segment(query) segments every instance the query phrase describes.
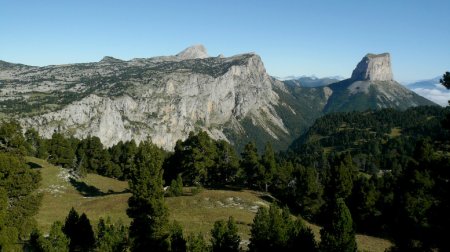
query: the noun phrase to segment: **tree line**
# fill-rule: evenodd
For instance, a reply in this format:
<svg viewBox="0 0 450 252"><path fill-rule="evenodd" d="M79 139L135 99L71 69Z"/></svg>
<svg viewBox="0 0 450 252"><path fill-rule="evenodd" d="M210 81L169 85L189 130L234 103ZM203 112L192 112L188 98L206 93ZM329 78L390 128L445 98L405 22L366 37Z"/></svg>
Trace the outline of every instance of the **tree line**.
<svg viewBox="0 0 450 252"><path fill-rule="evenodd" d="M64 224L57 221L53 224L49 235L45 237L37 231L32 232L28 248L35 251L123 251L127 249L134 251L198 251L226 252L239 251L243 249L235 220L231 217L227 220L217 220L210 232L210 242L206 242L203 234L194 234L185 238L181 226L175 222L170 222L168 218L169 212L164 201L163 178L163 172L164 152L155 145L148 141L143 141L138 147L129 178L129 185L132 196L128 200L127 214L132 220L128 228L120 224L112 224L108 221L100 220L95 233L86 214L79 215L74 208L70 210ZM294 218L287 207L281 208L273 204L269 209L261 207L256 214L251 227L251 235L248 251L296 251L300 249L307 251L333 251L337 248L349 251L356 251L355 233L350 213L342 198L336 198L328 208L329 224L322 229L322 240L318 245L311 230L305 225L301 218Z"/></svg>

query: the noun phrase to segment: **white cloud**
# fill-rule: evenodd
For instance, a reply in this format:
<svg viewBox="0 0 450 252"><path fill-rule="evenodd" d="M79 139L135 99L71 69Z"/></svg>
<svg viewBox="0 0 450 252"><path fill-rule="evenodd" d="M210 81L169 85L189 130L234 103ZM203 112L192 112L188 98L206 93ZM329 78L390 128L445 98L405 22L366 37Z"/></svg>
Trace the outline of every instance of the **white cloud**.
<svg viewBox="0 0 450 252"><path fill-rule="evenodd" d="M438 83L433 85L435 86L435 87L440 90L447 90L442 84Z"/></svg>
<svg viewBox="0 0 450 252"><path fill-rule="evenodd" d="M438 86L435 86L437 87L432 89L422 88L418 88L412 89L413 91L422 96L442 106L447 106L450 99L450 91L447 90Z"/></svg>

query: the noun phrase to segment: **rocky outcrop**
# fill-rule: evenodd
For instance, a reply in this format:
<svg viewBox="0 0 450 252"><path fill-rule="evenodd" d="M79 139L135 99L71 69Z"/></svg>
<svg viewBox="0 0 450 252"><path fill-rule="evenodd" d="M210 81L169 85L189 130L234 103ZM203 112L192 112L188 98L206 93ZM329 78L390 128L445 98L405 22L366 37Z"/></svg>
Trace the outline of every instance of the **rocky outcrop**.
<svg viewBox="0 0 450 252"><path fill-rule="evenodd" d="M393 81L393 76L391 67L390 54L388 53L384 53L382 54L367 54L358 64L354 70L352 74L351 79L355 81L364 81L368 80L375 81Z"/></svg>
<svg viewBox="0 0 450 252"><path fill-rule="evenodd" d="M393 80L390 57L389 53L377 54L367 54L357 65L352 74L351 78L332 84L329 86L333 92L325 108L325 112L348 111L363 111L369 109L391 108L402 109L406 109L410 107L425 105L437 105L432 102L424 98L409 90L397 82Z"/></svg>
<svg viewBox="0 0 450 252"><path fill-rule="evenodd" d="M242 121L251 121L252 127L259 128L274 140L289 133L275 108L279 102L279 97L273 90L272 85L283 85L267 74L260 57L255 54L243 54L227 58L211 57L206 58L206 49L202 46L193 46L174 57L163 57L125 61L107 57L97 63L67 65L36 68L31 72L17 72L7 80L8 84L1 89L2 92L12 92L23 101L33 103L40 101L32 97L38 94L59 101L58 107L45 110L47 102L43 103L43 112L20 119L24 127L35 127L43 137L49 138L55 131L62 132L81 138L97 135L107 147L119 142L134 139L138 142L150 137L154 143L168 150L173 148L177 140L186 138L190 131L206 130L213 138L228 140L228 132L239 132L244 136ZM65 101L66 96L75 99Z"/></svg>
<svg viewBox="0 0 450 252"><path fill-rule="evenodd" d="M203 45L196 45L189 47L184 50L176 55L177 58L182 60L191 59L199 59L208 58L209 56L206 49Z"/></svg>
<svg viewBox="0 0 450 252"><path fill-rule="evenodd" d="M105 56L105 58L104 56L100 62L100 63L111 64L124 62L122 60L109 56Z"/></svg>

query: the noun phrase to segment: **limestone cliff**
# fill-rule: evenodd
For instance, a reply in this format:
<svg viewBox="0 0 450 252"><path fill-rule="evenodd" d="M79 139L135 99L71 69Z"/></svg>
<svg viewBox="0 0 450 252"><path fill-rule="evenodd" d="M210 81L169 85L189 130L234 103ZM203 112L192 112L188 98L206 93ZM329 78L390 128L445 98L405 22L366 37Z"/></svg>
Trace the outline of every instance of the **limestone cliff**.
<svg viewBox="0 0 450 252"><path fill-rule="evenodd" d="M29 105L30 113L25 117L21 116L20 120L25 127L34 127L45 137L51 137L54 131L63 132L81 138L91 135L98 136L107 147L120 141L133 139L140 141L150 137L152 141L166 149L172 149L177 140L186 138L190 131L206 130L214 138L228 139L226 132L239 132L245 137L245 128L241 124L242 120L250 121L254 127L258 127L274 139L290 134L275 109L279 102L278 95L272 89L272 85L282 85L267 74L260 57L255 54L243 54L227 58L213 57L205 57L206 51L203 46L194 46L174 56L124 61L107 57L97 63L92 63L29 68L15 71L5 70L0 85L1 93L8 93L10 99L15 99Z"/></svg>
<svg viewBox="0 0 450 252"><path fill-rule="evenodd" d="M352 74L351 78L330 85L332 93L325 108L326 113L338 111L363 111L369 109L391 108L404 109L411 107L423 105L437 105L432 102L420 96L406 88L394 80L392 72L390 55L387 52L382 54L367 54L357 65Z"/></svg>
<svg viewBox="0 0 450 252"><path fill-rule="evenodd" d="M351 79L355 81L364 81L368 80L373 81L393 81L393 77L391 65L390 54L388 53L381 54L367 54L357 65L352 74Z"/></svg>

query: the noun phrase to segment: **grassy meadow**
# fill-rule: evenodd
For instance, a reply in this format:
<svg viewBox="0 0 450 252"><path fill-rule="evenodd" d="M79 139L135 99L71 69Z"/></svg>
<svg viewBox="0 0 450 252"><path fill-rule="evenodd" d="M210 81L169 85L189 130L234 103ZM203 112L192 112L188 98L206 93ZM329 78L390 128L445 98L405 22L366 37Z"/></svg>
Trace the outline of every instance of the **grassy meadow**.
<svg viewBox="0 0 450 252"><path fill-rule="evenodd" d="M34 167L39 167L42 176L42 180L39 191L43 193L43 201L36 218L39 227L44 233L48 232L52 223L57 220L64 221L71 207L75 208L79 213L85 212L95 228L100 217L106 218L110 217L114 223L119 221L128 225L131 221L126 214L127 201L131 194L127 191L128 183L90 173L83 179L74 179L66 169L54 166L40 159L30 157L26 160ZM250 226L258 207L267 207L270 203L270 198L261 193L248 190L237 191L227 190L203 190L192 196L189 188L185 188L185 196L166 198L166 204L170 211L170 219L175 220L183 226L185 234L202 232L207 238L215 221L233 216L238 223L239 233L243 240L249 240ZM357 235L358 250L380 252L391 246L390 242L386 240L364 235ZM320 227L314 224L306 223L314 232L316 239L320 239Z"/></svg>

